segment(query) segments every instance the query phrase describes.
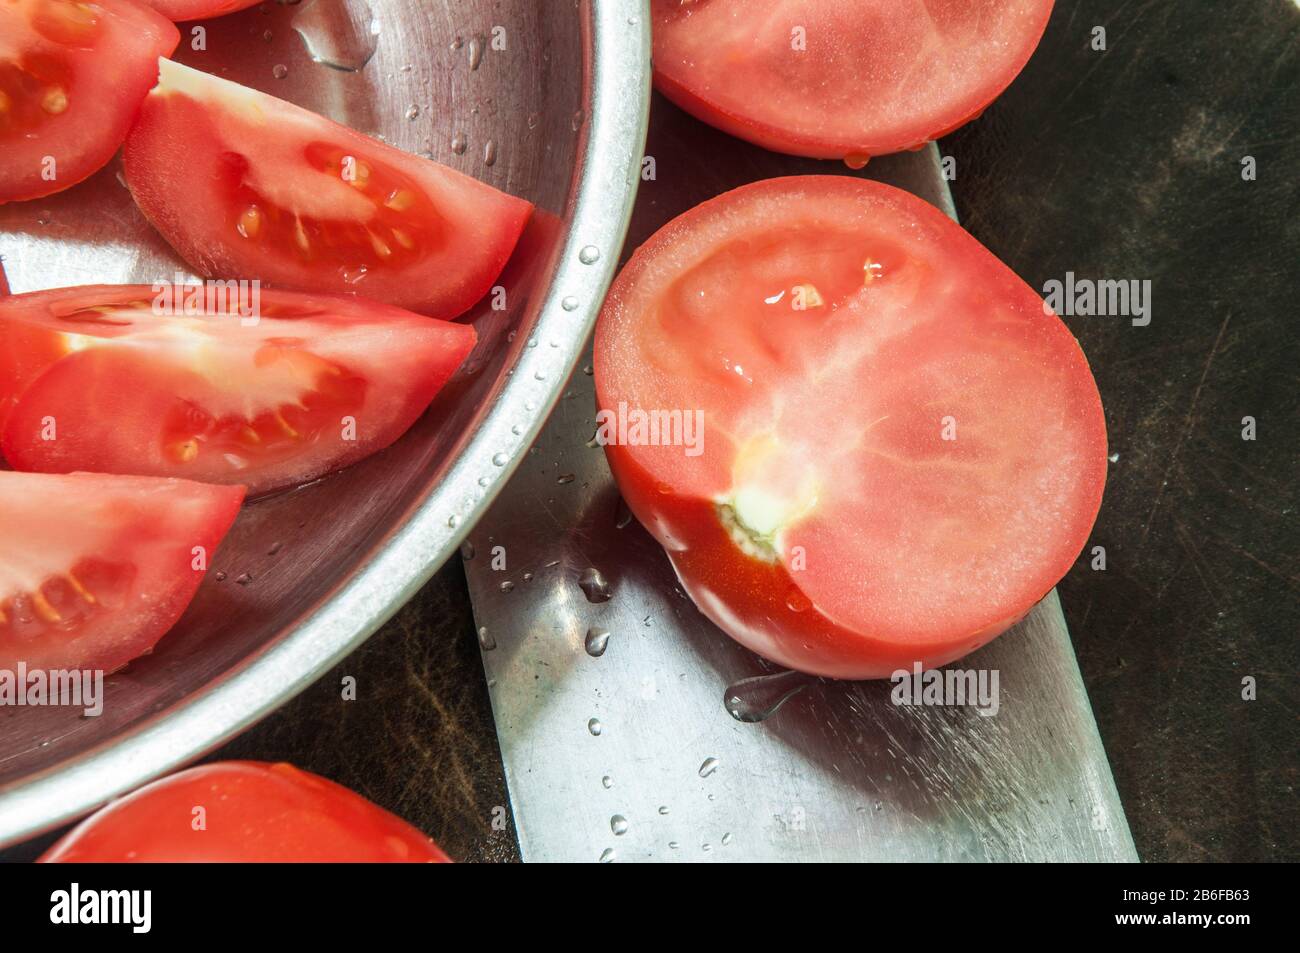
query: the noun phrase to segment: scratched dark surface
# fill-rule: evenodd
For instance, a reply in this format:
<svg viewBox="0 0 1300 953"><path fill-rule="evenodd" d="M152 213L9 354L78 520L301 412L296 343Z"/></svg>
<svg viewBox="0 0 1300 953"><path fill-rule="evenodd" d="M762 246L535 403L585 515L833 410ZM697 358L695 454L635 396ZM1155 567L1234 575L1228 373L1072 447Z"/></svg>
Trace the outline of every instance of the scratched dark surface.
<svg viewBox="0 0 1300 953"><path fill-rule="evenodd" d="M1152 280L1151 325L1135 328L1123 317L1066 318L1092 362L1106 408L1113 461L1103 509L1089 544L1106 547L1107 570L1094 572L1083 558L1060 586L1061 600L1139 854L1146 861L1297 860L1296 727L1300 567L1294 482L1300 473L1297 302L1300 221L1295 176L1300 164L1300 11L1292 0L1189 4L1108 1L1059 4L1041 47L1015 85L977 121L941 143L956 162L955 198L965 226L1036 288L1072 270L1079 277ZM214 756L289 760L350 786L426 830L459 860L517 859L512 831L493 829L494 807L509 805L461 567L453 561L400 614L334 673ZM656 97L650 152L693 122ZM30 859L51 837L1 853L2 859ZM807 171L807 164L758 156L751 159L780 171ZM358 677L358 701L340 700L343 675ZM1106 27L1107 51L1089 48L1095 26ZM1258 700L1242 700L1242 678L1256 678ZM1242 157L1256 159L1257 180L1242 180ZM1257 420L1257 440L1241 439L1244 416Z"/></svg>

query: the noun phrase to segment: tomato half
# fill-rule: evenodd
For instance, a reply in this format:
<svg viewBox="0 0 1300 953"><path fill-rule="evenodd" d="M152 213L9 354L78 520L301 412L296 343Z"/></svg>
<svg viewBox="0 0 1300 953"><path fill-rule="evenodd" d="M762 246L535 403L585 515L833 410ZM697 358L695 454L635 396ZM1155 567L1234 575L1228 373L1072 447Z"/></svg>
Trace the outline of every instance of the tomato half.
<svg viewBox="0 0 1300 953"><path fill-rule="evenodd" d="M1106 468L1106 436L1100 398L1083 353L1069 331L1032 290L961 228L922 200L890 186L841 176L773 179L728 192L676 218L639 249L619 276L598 321L595 343L595 379L610 467L631 510L664 547L695 604L728 634L776 663L841 679L886 677L899 668L942 665L984 644L1022 617L1070 567L1086 540L1100 504ZM670 416L697 419L702 415L702 443ZM633 411L660 413L657 433Z"/></svg>
<svg viewBox="0 0 1300 953"><path fill-rule="evenodd" d="M1015 78L1033 53L1050 15L1053 0L820 0L812 4L787 0L652 0L655 86L689 113L729 133L772 150L811 157L858 159L918 147L975 118Z"/></svg>
<svg viewBox="0 0 1300 953"><path fill-rule="evenodd" d="M411 825L340 785L285 763L229 761L190 768L152 783L104 807L72 830L40 858L40 862L105 863L138 862L450 862L436 844Z"/></svg>
<svg viewBox="0 0 1300 953"><path fill-rule="evenodd" d="M0 434L0 448L15 469L60 472L76 470L182 477L208 482L245 484L254 493L308 481L389 446L416 420L475 345L474 329L354 297L261 290L255 316L243 318L230 301L196 299L190 315L185 296L202 286L135 286L83 286L0 298L0 342L8 350L11 377L0 385L0 415L7 400L11 407Z"/></svg>
<svg viewBox="0 0 1300 953"><path fill-rule="evenodd" d="M171 21L180 22L222 16L254 6L263 0L141 0Z"/></svg>
<svg viewBox="0 0 1300 953"><path fill-rule="evenodd" d="M0 668L12 670L21 661L30 668L115 670L153 647L174 624L194 596L217 547L234 520L244 496L244 487L205 485L188 481L83 473L56 475L0 471Z"/></svg>
<svg viewBox="0 0 1300 953"><path fill-rule="evenodd" d="M79 183L108 162L125 138L142 100L156 81L158 57L170 55L179 42L179 33L172 23L150 9L129 0L0 0L0 203L49 195Z"/></svg>
<svg viewBox="0 0 1300 953"><path fill-rule="evenodd" d="M360 294L438 317L455 317L482 297L502 270L530 214L531 205L437 163L395 149L285 101L168 61L161 63L160 83L147 97L124 149L125 171L132 193L143 213L198 272L220 278L257 278L283 287Z"/></svg>

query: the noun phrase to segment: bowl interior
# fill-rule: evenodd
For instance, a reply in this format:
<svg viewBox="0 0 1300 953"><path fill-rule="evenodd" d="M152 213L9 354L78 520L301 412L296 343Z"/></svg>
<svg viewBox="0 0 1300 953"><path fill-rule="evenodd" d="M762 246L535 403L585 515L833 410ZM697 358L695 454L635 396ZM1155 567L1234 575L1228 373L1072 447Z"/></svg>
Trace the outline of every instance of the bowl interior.
<svg viewBox="0 0 1300 953"><path fill-rule="evenodd" d="M389 0L371 9L356 0L314 0L295 4L270 3L202 24L183 24L177 60L279 96L404 149L436 160L535 203L539 211L498 284L505 289L505 309L494 310L491 296L465 316L479 331L479 347L425 415L394 447L310 485L248 504L213 560L208 576L187 613L151 654L106 678L103 715L88 718L74 708L0 708L0 791L85 753L213 683L283 639L302 618L341 589L434 489L504 386L556 269L556 251L568 233L568 202L582 154L587 33L578 4L527 0ZM0 252L14 293L76 284L162 281L189 270L142 218L122 184L116 159L88 181L47 199L0 206Z"/></svg>

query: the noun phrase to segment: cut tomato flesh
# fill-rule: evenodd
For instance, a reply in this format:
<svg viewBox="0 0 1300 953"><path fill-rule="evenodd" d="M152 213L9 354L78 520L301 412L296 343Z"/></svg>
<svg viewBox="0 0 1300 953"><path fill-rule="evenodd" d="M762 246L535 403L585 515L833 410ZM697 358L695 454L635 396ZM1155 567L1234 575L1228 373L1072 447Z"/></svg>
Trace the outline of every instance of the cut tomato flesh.
<svg viewBox="0 0 1300 953"><path fill-rule="evenodd" d="M72 668L113 670L152 648L183 612L200 584L214 552L235 518L244 496L244 487L206 485L187 481L81 473L65 475L34 474L0 471L0 646L0 669L14 670L20 662L31 668Z"/></svg>
<svg viewBox="0 0 1300 953"><path fill-rule="evenodd" d="M616 282L597 326L595 371L600 407L704 413L703 452L688 455L680 444L607 446L611 467L632 510L665 546L695 602L729 633L779 663L836 677L883 677L914 662L940 665L982 644L1022 616L1066 572L1083 545L1099 507L1105 472L1105 427L1096 386L1077 342L1034 292L959 227L921 200L888 186L842 177L803 177L758 182L706 203L669 224L640 248Z"/></svg>
<svg viewBox="0 0 1300 953"><path fill-rule="evenodd" d="M819 0L815 5L791 0L652 0L655 83L664 94L697 117L732 134L777 151L822 158L850 158L864 163L868 157L919 146L972 119L1006 87L1028 60L1044 30L1053 0Z"/></svg>
<svg viewBox="0 0 1300 953"><path fill-rule="evenodd" d="M222 16L254 6L263 0L140 0L144 3L172 21L179 22Z"/></svg>
<svg viewBox="0 0 1300 953"><path fill-rule="evenodd" d="M474 329L351 297L262 291L256 316L195 301L196 313L168 313L150 286L93 286L15 296L0 300L0 340L15 342L13 383L0 394L12 408L0 432L0 446L14 468L52 472L86 469L245 484L254 493L308 481L390 445L411 425L474 347Z"/></svg>
<svg viewBox="0 0 1300 953"><path fill-rule="evenodd" d="M8 0L0 5L0 202L44 196L73 186L103 166L121 145L141 102L156 79L158 57L170 55L180 40L178 30L162 16L129 0L96 0L92 4L67 0Z"/></svg>
<svg viewBox="0 0 1300 953"><path fill-rule="evenodd" d="M486 293L503 268L531 212L531 205L432 161L411 155L269 95L165 61L158 86L148 95L124 151L125 172L132 193L145 215L192 266L205 275L224 278L257 278L286 288L359 294L445 319L462 313Z"/></svg>

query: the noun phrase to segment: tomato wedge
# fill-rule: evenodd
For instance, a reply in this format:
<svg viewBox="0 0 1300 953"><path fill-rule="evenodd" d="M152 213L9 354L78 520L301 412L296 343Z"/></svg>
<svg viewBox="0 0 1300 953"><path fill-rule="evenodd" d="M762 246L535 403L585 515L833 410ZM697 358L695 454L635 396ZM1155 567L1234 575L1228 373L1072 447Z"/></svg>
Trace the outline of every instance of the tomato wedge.
<svg viewBox="0 0 1300 953"><path fill-rule="evenodd" d="M660 91L694 116L731 134L775 151L820 158L846 158L854 165L872 156L922 146L973 119L1012 82L1031 56L1048 22L1053 0L820 0L816 4L791 0L652 0L655 84Z"/></svg>
<svg viewBox="0 0 1300 953"><path fill-rule="evenodd" d="M433 316L450 318L464 311L487 293L503 268L531 212L531 205L432 161L405 153L275 97L165 61L160 65L160 84L149 94L124 149L125 174L138 206L185 260L202 274L222 278L257 278L283 287L332 292L353 292Z"/></svg>
<svg viewBox="0 0 1300 953"><path fill-rule="evenodd" d="M448 858L433 841L404 821L340 785L285 763L230 761L192 767L148 785L104 807L67 834L39 859L43 863L204 862L400 862L449 863Z"/></svg>
<svg viewBox="0 0 1300 953"><path fill-rule="evenodd" d="M263 0L141 0L146 4L170 20L178 22L222 16L254 6Z"/></svg>
<svg viewBox="0 0 1300 953"><path fill-rule="evenodd" d="M596 327L594 372L608 461L630 509L664 547L696 606L735 639L784 666L838 678L887 677L898 669L945 664L981 646L1022 617L1068 570L1087 538L1100 504L1106 469L1106 435L1100 399L1084 355L1068 330L1029 287L955 223L921 200L893 187L843 176L808 176L763 181L726 193L676 218L638 250L616 280ZM672 421L702 419L702 440ZM639 412L658 415L657 432Z"/></svg>
<svg viewBox="0 0 1300 953"><path fill-rule="evenodd" d="M116 669L151 649L174 624L195 594L217 547L234 520L244 496L244 487L204 485L190 481L83 473L56 475L0 471L0 628L0 668L13 670L20 661L32 669Z"/></svg>
<svg viewBox="0 0 1300 953"><path fill-rule="evenodd" d="M0 298L0 341L9 353L10 377L0 385L0 448L15 469L55 472L78 470L175 477L245 485L254 493L308 481L390 445L416 420L475 345L475 331L467 326L440 321L355 297L262 291L249 318L237 310L237 293L208 300L210 287L180 286L86 286Z"/></svg>
<svg viewBox="0 0 1300 953"><path fill-rule="evenodd" d="M156 81L158 57L170 55L179 42L179 33L172 23L150 9L129 0L4 0L0 5L0 203L45 196L73 186L105 165L123 142L142 100Z"/></svg>

